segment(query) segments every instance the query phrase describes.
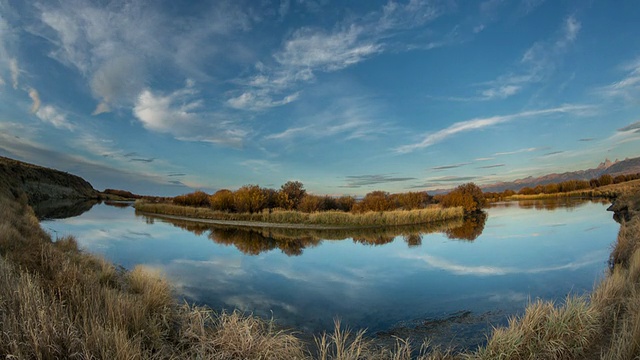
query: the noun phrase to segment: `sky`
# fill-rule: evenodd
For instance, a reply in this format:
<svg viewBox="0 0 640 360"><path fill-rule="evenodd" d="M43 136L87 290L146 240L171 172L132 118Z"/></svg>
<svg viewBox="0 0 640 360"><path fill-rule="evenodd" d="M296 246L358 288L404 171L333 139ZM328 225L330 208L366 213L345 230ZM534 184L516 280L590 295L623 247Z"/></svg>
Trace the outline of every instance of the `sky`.
<svg viewBox="0 0 640 360"><path fill-rule="evenodd" d="M288 180L300 180L311 194L362 195L377 189L393 193L450 188L466 182L485 184L596 167L602 160L640 156L640 7L637 1L573 1L515 0L460 1L434 0L385 1L275 0L248 1L82 0L30 1L0 0L0 155L66 171L86 178L96 189L115 188L142 194L171 196L197 190L236 189L249 183L277 189Z"/></svg>

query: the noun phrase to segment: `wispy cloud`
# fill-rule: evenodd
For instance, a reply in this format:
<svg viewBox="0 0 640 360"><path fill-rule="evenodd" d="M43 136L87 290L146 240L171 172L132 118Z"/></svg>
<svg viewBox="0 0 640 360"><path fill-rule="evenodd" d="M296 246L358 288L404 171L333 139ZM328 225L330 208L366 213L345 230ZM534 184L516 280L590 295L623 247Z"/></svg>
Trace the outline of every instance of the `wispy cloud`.
<svg viewBox="0 0 640 360"><path fill-rule="evenodd" d="M459 164L454 164L438 166L430 168L433 170L443 170L457 168L465 166L470 164L472 163L457 163Z"/></svg>
<svg viewBox="0 0 640 360"><path fill-rule="evenodd" d="M19 78L20 70L18 66L18 63L16 58L10 58L9 61L9 67L11 76L12 84L12 85L14 89L18 89L19 82Z"/></svg>
<svg viewBox="0 0 640 360"><path fill-rule="evenodd" d="M565 153L565 151L552 151L554 152L549 152L542 155L543 157L547 157L560 154Z"/></svg>
<svg viewBox="0 0 640 360"><path fill-rule="evenodd" d="M317 111L312 111L313 115L304 115L297 118L294 126L277 133L270 134L264 137L265 140L292 141L298 138L333 138L341 141L352 140L363 140L374 139L383 134L387 134L392 130L393 126L381 119L377 104L366 98L343 97L330 103Z"/></svg>
<svg viewBox="0 0 640 360"><path fill-rule="evenodd" d="M637 121L617 130L619 132L636 131L640 131L640 121Z"/></svg>
<svg viewBox="0 0 640 360"><path fill-rule="evenodd" d="M383 184L388 183L401 182L413 180L417 178L409 177L397 177L390 174L374 174L372 175L355 175L345 176L346 184L341 187L352 188L358 188L364 186Z"/></svg>
<svg viewBox="0 0 640 360"><path fill-rule="evenodd" d="M544 148L539 148L533 147L531 148L525 148L517 150L505 152L502 152L494 153L493 156L503 156L516 154L530 152L538 151Z"/></svg>
<svg viewBox="0 0 640 360"><path fill-rule="evenodd" d="M232 108L257 111L288 104L296 100L299 96L301 92L297 92L287 95L280 99L272 99L268 91L253 91L251 92L245 92L238 96L227 100L227 102Z"/></svg>
<svg viewBox="0 0 640 360"><path fill-rule="evenodd" d="M156 158L133 158L129 160L132 162L139 162L150 163L156 160L154 159Z"/></svg>
<svg viewBox="0 0 640 360"><path fill-rule="evenodd" d="M437 183L446 182L460 182L473 180L477 178L476 176L447 176L443 177L436 177L427 179L427 181L432 182L439 182Z"/></svg>
<svg viewBox="0 0 640 360"><path fill-rule="evenodd" d="M244 166L250 169L256 173L263 173L267 172L271 173L280 172L280 164L268 160L258 159L250 159L252 160L247 160L240 162L240 165Z"/></svg>
<svg viewBox="0 0 640 360"><path fill-rule="evenodd" d="M545 41L539 41L535 43L523 53L519 62L514 70L501 75L494 80L479 84L479 85L485 88L479 91L477 96L467 97L455 97L443 98L454 101L479 101L500 100L508 98L521 92L528 86L546 79L554 70L558 61L566 52L570 45L575 42L581 29L581 22L577 20L575 16L571 15L565 19L560 30L553 38Z"/></svg>
<svg viewBox="0 0 640 360"><path fill-rule="evenodd" d="M490 165L478 167L478 169L488 169L502 167L506 166L506 164L493 164L495 165Z"/></svg>
<svg viewBox="0 0 640 360"><path fill-rule="evenodd" d="M272 134L265 137L265 139L289 139L294 137L307 131L312 127L309 126L304 126L306 127L301 127L291 128L279 133Z"/></svg>
<svg viewBox="0 0 640 360"><path fill-rule="evenodd" d="M241 146L247 132L232 121L218 118L218 115L209 113L203 109L203 102L197 97L198 93L190 81L185 87L166 95L156 93L149 89L145 89L140 93L133 109L134 116L149 130L173 135L177 140L208 142L236 146Z"/></svg>
<svg viewBox="0 0 640 360"><path fill-rule="evenodd" d="M445 12L447 8L431 1L413 0L403 4L389 1L382 9L364 15L358 20L343 21L330 30L307 27L298 28L284 41L282 47L273 54L276 63L271 66L259 61L256 65L256 73L237 82L245 87L237 92L228 100L228 104L234 108L255 111L287 104L297 99L299 92L295 89L301 84L314 80L319 73L334 72L357 64L378 54L388 51L407 51L417 48L408 44L401 49L393 45L393 38L401 31L424 26Z"/></svg>
<svg viewBox="0 0 640 360"><path fill-rule="evenodd" d="M595 89L595 92L606 98L615 99L621 99L630 102L636 102L640 93L640 57L626 64L621 67L621 70L625 73L622 79L608 85L601 87Z"/></svg>
<svg viewBox="0 0 640 360"><path fill-rule="evenodd" d="M545 116L562 113L580 113L591 108L589 106L579 105L565 105L560 107L547 109L527 111L509 115L489 117L490 118L477 118L466 121L458 122L442 130L426 135L423 140L417 143L400 146L394 150L398 153L409 153L419 149L430 147L447 139L450 137L462 132L466 132L485 128L512 121L517 119L526 118L537 116Z"/></svg>
<svg viewBox="0 0 640 360"><path fill-rule="evenodd" d="M239 5L232 2L215 2L189 18L175 18L156 7L134 1L122 1L101 7L89 0L80 0L71 2L38 3L34 5L39 23L31 25L27 29L51 43L52 49L49 56L72 69L76 70L86 79L94 97L98 102L94 114L110 111L113 107L130 106L135 102L138 94L145 88L147 81L155 72L173 68L185 77L206 76L212 59L232 58L237 51L224 48L224 40L250 28L252 19ZM210 46L202 46L204 41L208 41ZM252 5L246 5L248 12Z"/></svg>
<svg viewBox="0 0 640 360"><path fill-rule="evenodd" d="M40 108L41 104L41 100L39 94L37 90L33 88L30 88L28 92L29 96L32 100L31 113L36 113Z"/></svg>
<svg viewBox="0 0 640 360"><path fill-rule="evenodd" d="M38 108L38 109L34 114L42 121L50 124L57 128L73 131L76 127L68 121L66 115L59 110L55 107L51 105L46 105Z"/></svg>

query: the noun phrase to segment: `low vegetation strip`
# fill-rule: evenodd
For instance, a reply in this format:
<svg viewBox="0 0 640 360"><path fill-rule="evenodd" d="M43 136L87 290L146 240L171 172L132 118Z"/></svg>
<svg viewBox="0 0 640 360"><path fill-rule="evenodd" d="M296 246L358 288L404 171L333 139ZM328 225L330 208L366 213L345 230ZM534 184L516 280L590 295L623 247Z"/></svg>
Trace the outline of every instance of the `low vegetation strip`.
<svg viewBox="0 0 640 360"><path fill-rule="evenodd" d="M450 220L460 219L464 217L464 211L462 207L444 208L435 205L424 209L358 213L350 213L339 211L327 211L312 213L305 213L297 211L276 210L272 211L264 211L257 213L233 213L217 211L208 208L176 205L163 203L154 203L138 200L134 205L136 210L144 213L169 215L185 218L218 220L223 221L246 222L264 223L268 225L277 224L296 224L313 225L325 227L350 227L373 226L394 226L420 224L440 222Z"/></svg>

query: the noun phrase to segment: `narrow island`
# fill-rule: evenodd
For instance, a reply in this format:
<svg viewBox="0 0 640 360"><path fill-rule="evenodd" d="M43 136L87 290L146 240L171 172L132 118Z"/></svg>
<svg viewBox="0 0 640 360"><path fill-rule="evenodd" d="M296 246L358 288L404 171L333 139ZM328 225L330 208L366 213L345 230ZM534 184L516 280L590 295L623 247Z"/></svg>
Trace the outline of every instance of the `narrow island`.
<svg viewBox="0 0 640 360"><path fill-rule="evenodd" d="M297 181L288 181L278 190L263 188L257 185L246 185L234 191L224 189L210 195L202 191L181 195L171 199L137 199L134 206L139 213L181 220L188 220L223 225L261 227L311 229L335 229L426 224L456 220L480 211L487 203L480 188L472 183L462 185L445 195L434 197L424 192L412 192L392 194L382 191L374 191L359 199L349 196L335 197L307 194L302 183Z"/></svg>
<svg viewBox="0 0 640 360"><path fill-rule="evenodd" d="M512 319L507 327L496 328L488 337L488 343L474 351L458 352L452 349L431 347L427 338L422 348L412 348L408 340L398 338L394 347L379 347L362 332L351 332L337 321L333 334L318 334L312 344L301 340L294 331L279 329L275 323L236 312L215 313L211 309L175 302L168 281L139 267L126 272L102 259L79 250L74 237L53 239L41 228L32 208L37 199L114 199L110 195L98 192L88 183L77 176L0 157L0 304L0 356L4 358L29 359L186 359L485 359L635 359L640 352L640 179L605 185L596 189L614 201L610 209L621 224L617 241L610 255L608 274L587 297L569 296L562 305L543 301L532 301L523 315ZM439 219L438 212L454 209L458 215L465 212L463 202L448 207L445 195L440 200L432 219ZM191 204L174 205L194 212L183 216L192 216L202 209ZM248 210L249 221L258 212Z"/></svg>

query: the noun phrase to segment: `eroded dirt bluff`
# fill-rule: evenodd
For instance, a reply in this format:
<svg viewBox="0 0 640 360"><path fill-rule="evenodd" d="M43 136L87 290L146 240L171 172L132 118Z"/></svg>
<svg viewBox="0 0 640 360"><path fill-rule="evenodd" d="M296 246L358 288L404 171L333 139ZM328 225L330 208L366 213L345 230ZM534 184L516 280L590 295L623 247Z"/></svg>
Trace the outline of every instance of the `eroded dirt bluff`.
<svg viewBox="0 0 640 360"><path fill-rule="evenodd" d="M68 173L31 164L15 160L0 156L0 186L5 186L13 191L16 197L21 190L27 195L29 203L32 204L48 200L61 199L95 199L99 197L99 192L93 188L91 184L80 177Z"/></svg>

